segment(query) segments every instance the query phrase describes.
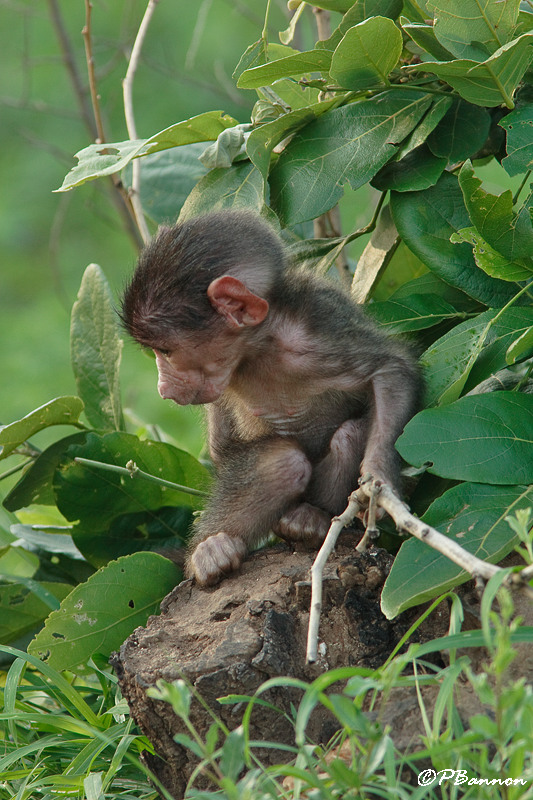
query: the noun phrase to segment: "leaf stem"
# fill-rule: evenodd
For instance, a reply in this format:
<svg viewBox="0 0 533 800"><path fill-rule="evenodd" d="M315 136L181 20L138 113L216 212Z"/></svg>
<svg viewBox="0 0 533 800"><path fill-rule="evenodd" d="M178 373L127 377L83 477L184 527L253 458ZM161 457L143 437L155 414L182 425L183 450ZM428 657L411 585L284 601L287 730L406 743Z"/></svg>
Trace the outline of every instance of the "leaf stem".
<svg viewBox="0 0 533 800"><path fill-rule="evenodd" d="M0 475L0 481L1 481L10 476L22 470L26 467L34 463L34 459L32 458L13 467L9 469Z"/></svg>
<svg viewBox="0 0 533 800"><path fill-rule="evenodd" d="M130 460L125 467L83 458L79 457L75 457L74 461L82 465L120 474L132 478L137 477L146 481L155 483L162 486L187 493L193 495L203 497L207 497L208 493L202 490L195 489L178 484L155 476L140 469L134 462Z"/></svg>
<svg viewBox="0 0 533 800"><path fill-rule="evenodd" d="M267 0L263 29L262 28L261 38L262 38L265 50L265 56L267 56L268 38L268 21L270 12L271 0Z"/></svg>
<svg viewBox="0 0 533 800"><path fill-rule="evenodd" d="M512 203L514 206L517 202L522 190L532 174L532 170L528 170L525 175L520 185L512 199Z"/></svg>

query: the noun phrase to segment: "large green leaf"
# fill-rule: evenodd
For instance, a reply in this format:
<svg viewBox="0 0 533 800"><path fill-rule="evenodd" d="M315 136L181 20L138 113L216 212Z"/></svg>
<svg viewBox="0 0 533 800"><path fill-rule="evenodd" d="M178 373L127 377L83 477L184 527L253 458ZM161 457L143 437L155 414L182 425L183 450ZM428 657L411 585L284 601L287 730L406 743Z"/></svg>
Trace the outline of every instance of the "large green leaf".
<svg viewBox="0 0 533 800"><path fill-rule="evenodd" d="M185 202L180 213L179 221L215 210L238 208L247 208L260 212L264 203L264 185L261 173L248 160L233 165L229 168L216 168L208 172L196 185Z"/></svg>
<svg viewBox="0 0 533 800"><path fill-rule="evenodd" d="M380 16L374 16L348 29L333 54L330 71L331 77L344 87L355 91L378 85L387 85L389 75L399 61L403 46L403 42L401 32L391 19Z"/></svg>
<svg viewBox="0 0 533 800"><path fill-rule="evenodd" d="M493 277L512 282L523 281L533 278L533 260L511 261L488 244L474 227L470 227L461 230L449 238L454 243L468 242L473 245L473 252L476 263L484 272Z"/></svg>
<svg viewBox="0 0 533 800"><path fill-rule="evenodd" d="M509 309L501 314L492 310L484 312L474 319L463 322L436 341L421 357L420 362L424 369L425 379L425 400L427 405L445 404L456 400L465 389L471 389L493 374L506 367L506 353L509 346L533 324L533 307L519 307Z"/></svg>
<svg viewBox="0 0 533 800"><path fill-rule="evenodd" d="M44 450L30 466L26 468L22 477L4 499L3 504L9 511L15 511L33 504L48 505L55 505L55 495L53 489L53 480L55 471L69 446L73 444L81 444L85 442L86 432L80 432L64 438L54 443Z"/></svg>
<svg viewBox="0 0 533 800"><path fill-rule="evenodd" d="M39 657L52 667L61 670L72 670L81 664L85 664L92 655L99 654L108 657L136 627L145 624L150 615L157 613L162 599L181 579L181 571L172 562L155 553L137 553L114 561L89 578L87 582L76 587L62 602L60 608L49 615L44 628L31 642L28 649L29 653Z"/></svg>
<svg viewBox="0 0 533 800"><path fill-rule="evenodd" d="M221 131L238 124L236 120L220 111L210 111L175 124L147 139L90 145L74 155L79 163L67 174L61 187L56 191L67 191L89 180L121 171L132 159L169 148L192 143L215 140Z"/></svg>
<svg viewBox="0 0 533 800"><path fill-rule="evenodd" d="M467 161L463 166L459 174L459 182L471 220L481 235L492 247L512 261L522 258L532 257L533 249L533 227L529 209L526 203L518 212L514 212L512 194L509 189L498 196L490 194L481 188L481 180L475 176L471 163Z"/></svg>
<svg viewBox="0 0 533 800"><path fill-rule="evenodd" d="M442 174L447 164L447 159L434 156L427 146L423 145L411 151L399 161L391 161L382 168L372 180L372 186L382 191L389 189L400 192L407 191L422 190L434 185Z"/></svg>
<svg viewBox="0 0 533 800"><path fill-rule="evenodd" d="M508 174L512 176L533 169L533 138L532 134L533 124L533 104L528 104L515 110L503 118L498 124L507 131L507 142L506 146L507 156L503 159L502 163Z"/></svg>
<svg viewBox="0 0 533 800"><path fill-rule="evenodd" d="M458 543L468 552L491 563L497 563L513 549L516 536L504 518L521 508L530 507L533 503L533 487L519 486L494 486L483 484L463 483L447 491L433 503L423 517L423 521ZM390 619L409 607L425 602L472 577L445 556L418 539L411 538L402 545L382 591L381 606L384 614Z"/></svg>
<svg viewBox="0 0 533 800"><path fill-rule="evenodd" d="M509 108L514 108L513 94L533 58L533 33L528 33L504 45L482 64L472 60L459 60L448 62L426 62L423 68L432 72L448 83L466 100L476 105L494 107L503 103Z"/></svg>
<svg viewBox="0 0 533 800"><path fill-rule="evenodd" d="M142 167L141 186L140 194L143 211L158 223L167 223L176 220L187 197L199 180L206 174L207 170L198 159L205 149L205 143L193 143L167 150L145 157Z"/></svg>
<svg viewBox="0 0 533 800"><path fill-rule="evenodd" d="M418 467L429 463L428 471L445 478L501 485L509 484L533 483L533 396L514 392L503 391L490 394L483 394L464 397L447 406L422 411L409 422L396 444L398 451L407 462Z"/></svg>
<svg viewBox="0 0 533 800"><path fill-rule="evenodd" d="M448 0L429 0L428 7L435 19L434 28L435 34L442 45L457 58L470 58L478 61L484 60L487 55L496 51L513 37L518 15L520 0Z"/></svg>
<svg viewBox="0 0 533 800"><path fill-rule="evenodd" d="M391 193L391 210L398 231L411 251L443 280L488 306L501 307L516 294L507 283L491 278L478 268L473 257L471 245L465 244L454 244L450 242L450 236L471 224L457 177L445 171L435 186L419 192Z"/></svg>
<svg viewBox="0 0 533 800"><path fill-rule="evenodd" d="M86 417L95 428L120 430L124 428L121 404L119 373L122 348L123 343L118 334L118 325L108 284L100 268L94 263L86 268L76 302L73 306L71 321L71 360L79 396L84 402Z"/></svg>
<svg viewBox="0 0 533 800"><path fill-rule="evenodd" d="M391 299L386 301L370 303L366 308L367 314L375 320L387 331L394 334L425 329L444 321L458 316L459 312L439 295L426 293L428 294L413 294L402 300Z"/></svg>
<svg viewBox="0 0 533 800"><path fill-rule="evenodd" d="M238 88L251 89L258 88L272 84L276 80L291 76L300 76L312 72L321 71L328 72L333 54L329 50L318 49L295 54L248 69L242 72L237 82Z"/></svg>
<svg viewBox="0 0 533 800"><path fill-rule="evenodd" d="M168 547L180 546L178 540L182 543L190 522L190 513L161 512L165 508L199 509L202 504L197 496L140 479L109 472L101 469L76 463L73 459L79 457L123 467L131 460L144 472L195 489L205 489L210 481L208 471L193 456L166 443L141 440L131 434L115 433L103 435L89 433L85 443L71 446L55 474L54 485L57 507L68 520L77 521L72 533L75 543L90 563L99 566L116 555L153 547L155 539L160 547L168 540Z"/></svg>
<svg viewBox="0 0 533 800"><path fill-rule="evenodd" d="M298 109L283 115L277 119L257 127L249 135L246 146L247 153L250 159L266 180L269 170L272 150L283 140L307 124L315 120L330 109L337 101L331 100L316 103L310 106Z"/></svg>
<svg viewBox="0 0 533 800"><path fill-rule="evenodd" d="M300 130L282 153L270 176L273 207L285 225L292 225L315 217L331 208L343 196L342 184L348 181L354 189L364 184L396 153L399 144L413 129L431 103L429 95L418 92L389 91L371 100L356 103L335 109Z"/></svg>
<svg viewBox="0 0 533 800"><path fill-rule="evenodd" d="M21 419L0 428L0 459L7 457L18 447L39 431L54 425L75 425L79 427L83 427L78 421L83 408L83 403L81 399L75 396L64 396L52 400L36 409Z"/></svg>
<svg viewBox="0 0 533 800"><path fill-rule="evenodd" d="M452 103L452 97L440 97L434 102L410 135L404 141L401 145L395 158L399 160L403 158L412 151L425 144L428 137L436 127L444 116Z"/></svg>
<svg viewBox="0 0 533 800"><path fill-rule="evenodd" d="M427 143L432 152L437 156L447 158L452 163L463 160L479 151L487 139L491 123L491 117L487 110L471 104L459 98L455 98L452 105L434 131L428 136Z"/></svg>
<svg viewBox="0 0 533 800"><path fill-rule="evenodd" d="M435 35L434 29L433 25L418 22L414 23L405 18L400 18L402 28L421 49L429 54L438 61L447 61L453 59L453 55L444 47L440 43Z"/></svg>

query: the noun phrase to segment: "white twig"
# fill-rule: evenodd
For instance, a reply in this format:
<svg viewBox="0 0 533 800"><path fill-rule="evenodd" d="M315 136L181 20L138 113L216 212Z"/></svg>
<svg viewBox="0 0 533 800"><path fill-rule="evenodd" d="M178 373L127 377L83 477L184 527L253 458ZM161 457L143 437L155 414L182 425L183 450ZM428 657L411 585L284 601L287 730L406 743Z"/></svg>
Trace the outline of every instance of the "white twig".
<svg viewBox="0 0 533 800"><path fill-rule="evenodd" d="M400 531L409 533L427 544L457 564L474 578L478 584L483 584L502 568L484 561L464 549L453 540L415 517L388 485L380 481L364 480L359 489L351 494L345 511L338 517L333 518L329 531L311 569L312 588L307 647L307 663L314 663L317 659L319 622L322 604L322 575L325 564L335 545L342 528L349 524L359 512L368 507L370 500L389 514ZM369 515L369 527L364 538L370 539L373 511Z"/></svg>
<svg viewBox="0 0 533 800"><path fill-rule="evenodd" d="M133 141L138 138L136 128L133 104L133 86L135 74L137 69L144 40L156 6L160 0L149 0L145 13L137 34L132 50L126 74L123 81L123 97L125 118L129 137ZM140 164L139 159L134 159L132 163L132 176L131 201L142 238L145 243L149 240L150 235L140 200Z"/></svg>
<svg viewBox="0 0 533 800"><path fill-rule="evenodd" d="M338 537L343 529L352 521L361 508L357 493L353 492L350 496L347 507L341 515L333 518L329 531L311 569L312 580L311 603L307 644L307 660L309 664L317 660L318 633L322 603L322 575L324 567L330 554L334 548Z"/></svg>

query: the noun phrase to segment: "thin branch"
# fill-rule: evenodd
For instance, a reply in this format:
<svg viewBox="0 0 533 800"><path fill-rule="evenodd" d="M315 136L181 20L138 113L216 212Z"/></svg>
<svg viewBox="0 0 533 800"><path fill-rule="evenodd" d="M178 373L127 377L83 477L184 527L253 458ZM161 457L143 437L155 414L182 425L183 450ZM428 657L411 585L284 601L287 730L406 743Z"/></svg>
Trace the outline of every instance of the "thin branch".
<svg viewBox="0 0 533 800"><path fill-rule="evenodd" d="M75 457L74 461L84 466L90 467L94 467L103 471L113 472L125 476L132 478L138 477L143 480L157 484L167 488L180 491L196 496L207 497L208 493L204 491L184 486L155 476L140 469L133 461L129 461L125 467L123 467L80 457Z"/></svg>
<svg viewBox="0 0 533 800"><path fill-rule="evenodd" d="M311 594L311 603L307 642L307 663L314 663L317 659L319 621L322 608L322 576L324 567L337 542L338 537L343 529L352 521L362 508L355 491L350 496L347 508L341 515L332 519L332 523L322 546L311 568L312 585Z"/></svg>
<svg viewBox="0 0 533 800"><path fill-rule="evenodd" d="M82 35L84 42L88 75L89 86L96 129L96 135L93 137L97 143L102 143L106 141L106 137L101 114L100 100L97 90L97 86L92 48L91 22L92 4L89 0L85 0L86 17L84 26L82 30Z"/></svg>
<svg viewBox="0 0 533 800"><path fill-rule="evenodd" d="M48 0L48 5L53 26L60 44L64 62L70 78L74 91L75 98L78 104L82 118L93 140L97 135L97 130L90 105L87 100L87 93L77 66L75 57L72 46L65 28L57 0Z"/></svg>
<svg viewBox="0 0 533 800"><path fill-rule="evenodd" d="M125 77L123 81L123 90L124 112L129 137L132 141L138 138L135 121L133 102L133 85L136 72L140 59L142 48L147 31L159 0L149 0L148 4L134 43ZM138 228L145 243L151 238L140 200L140 159L134 159L132 163L132 182L130 199L133 207Z"/></svg>
<svg viewBox="0 0 533 800"><path fill-rule="evenodd" d="M106 139L100 108L100 100L97 89L92 51L91 20L92 5L90 0L85 0L85 23L82 33L85 49L90 90L93 107L94 123L88 126L91 138L95 139L95 125L96 127L96 137L99 142L103 143ZM135 215L127 192L119 176L114 174L108 177L114 190L111 195L119 213L123 220L126 229L136 247L140 248L142 244L136 224ZM74 83L74 92L78 97L78 88Z"/></svg>
<svg viewBox="0 0 533 800"><path fill-rule="evenodd" d="M501 567L485 562L467 551L451 539L415 517L388 485L379 481L369 479L362 481L360 488L350 494L347 508L341 516L333 518L329 531L311 569L312 587L307 646L307 662L312 663L317 660L319 623L322 603L322 575L325 564L336 543L341 530L353 520L355 516L368 507L370 498L375 497L375 504L390 515L399 531L409 533L444 555L458 565L475 579L478 586L481 586L495 574L502 571ZM516 585L524 589L533 597L533 591L527 582L532 572L519 572L511 575L508 581L509 585Z"/></svg>

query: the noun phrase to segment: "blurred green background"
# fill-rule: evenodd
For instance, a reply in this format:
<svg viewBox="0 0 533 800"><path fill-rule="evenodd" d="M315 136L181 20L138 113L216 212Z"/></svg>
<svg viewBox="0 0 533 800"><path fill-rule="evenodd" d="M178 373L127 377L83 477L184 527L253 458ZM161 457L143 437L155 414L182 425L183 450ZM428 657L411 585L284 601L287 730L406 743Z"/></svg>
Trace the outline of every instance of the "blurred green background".
<svg viewBox="0 0 533 800"><path fill-rule="evenodd" d="M70 311L86 265L94 261L103 268L116 299L135 262L136 250L113 204L108 182L95 181L66 194L53 194L75 162L72 155L93 141L83 120L67 61L71 59L89 103L83 33L86 9L85 0L8 0L0 5L0 47L2 67L0 74L0 172L2 184L0 195L0 327L2 390L0 396L0 424L11 422L58 395L77 393L70 367L69 342ZM182 119L213 109L221 109L247 122L256 92L237 91L230 77L241 53L260 36L264 18L265 0L162 0L157 6L145 43L133 90L138 136L146 137ZM122 84L132 45L146 7L146 0L92 0L93 53L108 142L128 139L123 113ZM192 409L177 409L157 397L154 363L129 342L125 342L122 375L124 404L146 421L160 423L186 447L196 452L200 445L199 413ZM284 2L273 2L272 36L286 26L287 12Z"/></svg>

